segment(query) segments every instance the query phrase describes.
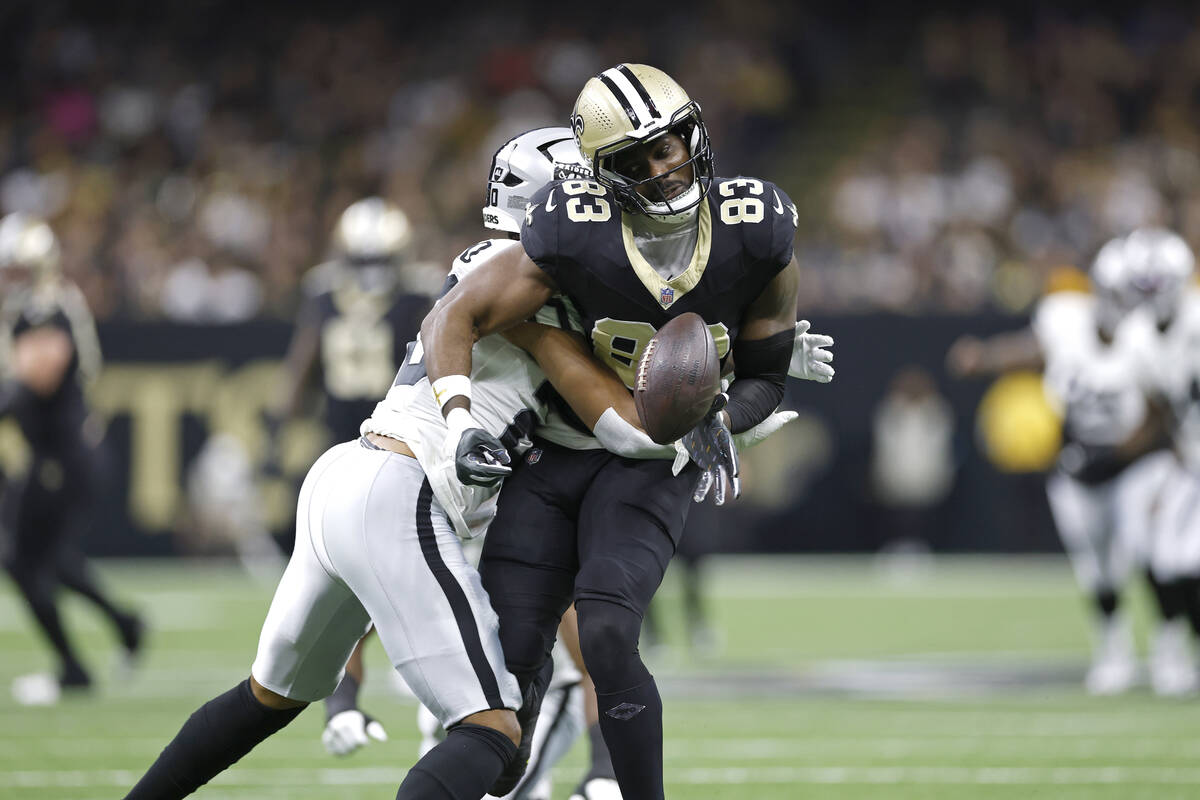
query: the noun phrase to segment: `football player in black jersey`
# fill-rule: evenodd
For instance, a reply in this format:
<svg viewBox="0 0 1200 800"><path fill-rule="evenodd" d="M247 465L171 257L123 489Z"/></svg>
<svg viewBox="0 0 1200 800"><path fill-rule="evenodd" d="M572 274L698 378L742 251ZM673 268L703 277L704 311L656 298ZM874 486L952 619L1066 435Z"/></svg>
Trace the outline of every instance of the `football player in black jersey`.
<svg viewBox="0 0 1200 800"><path fill-rule="evenodd" d="M662 706L658 691L637 650L641 618L676 548L692 498L700 500L712 489L718 503L737 491L737 459L729 433L745 431L770 415L782 399L795 337L798 272L792 253L797 209L777 186L757 178L715 178L711 149L699 108L673 79L653 67L623 63L588 81L577 101L572 119L575 138L597 179L554 182L530 199L521 236L523 247L463 280L459 291L441 300L421 326L430 380L457 395L443 404L444 412L468 408L472 341L527 318L556 292L568 295L581 312L595 355L632 387L634 369L647 341L669 318L695 311L709 323L720 357L734 355L734 372L725 403L683 439L695 463L676 476L666 461L635 461L597 450L574 451L544 443L538 463L513 470L484 548L480 574L501 620L500 634L509 668L525 690L548 657L558 621L570 601L576 602L582 651L599 697L602 729L625 798L662 799ZM482 465L488 475L507 462L501 443L474 436L460 440L460 476Z"/></svg>
<svg viewBox="0 0 1200 800"><path fill-rule="evenodd" d="M67 635L57 602L59 587L69 588L91 601L109 617L128 656L136 655L141 645L144 627L140 617L115 605L102 590L83 553L80 543L88 528L98 481L97 449L102 430L89 415L83 385L99 371L100 352L94 324L80 290L59 274L59 245L46 222L21 212L0 219L0 277L3 281L3 305L0 314L0 345L3 379L0 383L0 414L14 417L33 455L26 474L5 486L0 505L0 557L60 661L58 674L52 679L38 675L19 677L12 688L19 703L54 703L63 689L80 690L89 688L92 679Z"/></svg>
<svg viewBox="0 0 1200 800"><path fill-rule="evenodd" d="M299 413L307 388L319 383L323 399L324 420L334 443L358 438L360 423L370 415L377 401L390 386L408 342L412 340L432 302L409 258L414 234L406 214L392 203L375 196L354 202L341 214L333 235L335 258L312 269L304 279L304 301L297 315L297 324L284 361L284 379L276 409L270 423L273 442L278 425Z"/></svg>

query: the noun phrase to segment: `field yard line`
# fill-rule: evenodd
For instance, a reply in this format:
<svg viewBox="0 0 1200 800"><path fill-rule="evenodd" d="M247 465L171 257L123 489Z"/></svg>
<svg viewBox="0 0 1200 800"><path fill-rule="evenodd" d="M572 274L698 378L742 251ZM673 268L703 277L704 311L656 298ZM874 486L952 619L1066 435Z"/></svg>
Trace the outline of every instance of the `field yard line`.
<svg viewBox="0 0 1200 800"><path fill-rule="evenodd" d="M921 733L905 737L877 738L848 736L834 737L825 736L743 739L695 739L673 738L663 742L667 759L718 760L748 759L779 760L790 756L852 752L857 757L893 757L923 755L944 758L950 755L1024 756L1044 752L1044 742L1030 742L1027 737L1014 734L1003 741L993 736L975 736L931 737ZM1056 744L1055 757L1085 757L1110 754L1119 758L1147 757L1200 758L1200 741L1161 736L1155 739L1139 737L1135 740L1122 737L1069 739Z"/></svg>
<svg viewBox="0 0 1200 800"><path fill-rule="evenodd" d="M666 783L706 785L780 784L963 785L1106 785L1119 784L1200 785L1200 768L1186 767L943 767L933 766L855 767L830 766L826 767L700 768L666 769ZM399 768L379 767L355 769L234 769L217 777L212 783L225 786L372 785L399 785L407 771ZM76 771L49 770L0 771L0 788L39 788L131 785L141 776L129 771L112 770Z"/></svg>
<svg viewBox="0 0 1200 800"><path fill-rule="evenodd" d="M1030 742L1025 735L940 735L914 734L903 737L814 736L740 739L701 738L671 738L664 743L666 758L681 760L785 759L789 756L838 753L877 757L926 756L942 758L952 755L1026 756L1045 747L1042 742ZM1176 758L1200 758L1200 742L1171 736L1145 737L1094 737L1064 740L1055 747L1055 756L1086 757L1109 754L1123 758L1165 757ZM164 742L161 737L114 738L98 736L57 737L51 740L30 740L27 734L0 738L7 741L5 761L31 754L72 755L83 751L91 755L116 753L133 754L160 749Z"/></svg>

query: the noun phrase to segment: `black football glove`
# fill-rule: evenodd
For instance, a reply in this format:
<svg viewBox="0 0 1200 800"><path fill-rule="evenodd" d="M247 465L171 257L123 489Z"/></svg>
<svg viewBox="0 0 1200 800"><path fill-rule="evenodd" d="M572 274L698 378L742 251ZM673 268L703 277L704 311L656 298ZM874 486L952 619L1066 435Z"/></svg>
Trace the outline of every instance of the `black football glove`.
<svg viewBox="0 0 1200 800"><path fill-rule="evenodd" d="M703 470L692 499L698 503L703 502L712 490L716 505L723 505L730 489L735 500L740 494L739 467L738 453L731 433L720 412L728 401L728 396L723 393L717 396L712 407L702 422L682 437L682 443L692 461Z"/></svg>
<svg viewBox="0 0 1200 800"><path fill-rule="evenodd" d="M501 442L482 428L466 428L459 437L455 452L455 466L457 477L463 484L487 487L492 487L512 472L510 456Z"/></svg>

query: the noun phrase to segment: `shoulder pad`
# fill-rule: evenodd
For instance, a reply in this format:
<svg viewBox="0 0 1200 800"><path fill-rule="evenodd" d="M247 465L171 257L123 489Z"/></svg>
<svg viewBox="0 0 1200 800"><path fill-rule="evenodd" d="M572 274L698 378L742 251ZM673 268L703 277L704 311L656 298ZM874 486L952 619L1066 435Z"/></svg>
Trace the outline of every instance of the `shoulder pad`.
<svg viewBox="0 0 1200 800"><path fill-rule="evenodd" d="M303 293L310 298L333 291L345 269L345 265L341 261L331 260L312 267L302 278L301 285Z"/></svg>
<svg viewBox="0 0 1200 800"><path fill-rule="evenodd" d="M712 225L735 227L743 238L747 254L752 261L764 262L777 271L787 265L792 257L795 232L798 222L797 208L785 192L772 182L750 177L739 176L735 178L714 178L710 191L715 211Z"/></svg>
<svg viewBox="0 0 1200 800"><path fill-rule="evenodd" d="M591 235L603 228L605 224L620 223L620 210L611 193L596 181L575 179L552 182L534 195L527 207L520 239L529 258L554 279L562 261L560 254L585 251Z"/></svg>

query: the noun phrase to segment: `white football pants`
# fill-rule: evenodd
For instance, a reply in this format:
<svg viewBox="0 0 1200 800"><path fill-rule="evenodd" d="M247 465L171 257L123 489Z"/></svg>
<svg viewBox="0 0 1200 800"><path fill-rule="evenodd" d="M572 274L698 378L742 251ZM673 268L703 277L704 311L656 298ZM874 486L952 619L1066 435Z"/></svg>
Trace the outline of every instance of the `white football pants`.
<svg viewBox="0 0 1200 800"><path fill-rule="evenodd" d="M299 494L295 548L264 623L252 675L261 685L288 698L310 702L324 698L336 688L352 649L373 621L389 659L419 700L447 727L478 711L501 708L518 709L521 699L516 681L506 669L498 636L498 621L475 569L464 558L460 542L415 459L384 450L370 449L356 441L331 447L310 469Z"/></svg>
<svg viewBox="0 0 1200 800"><path fill-rule="evenodd" d="M1102 589L1120 590L1127 580L1132 566L1148 564L1151 556L1155 531L1151 521L1159 495L1175 457L1164 451L1143 457L1109 481L1096 485L1086 485L1062 473L1055 472L1047 479L1047 495L1056 526L1072 564L1078 583L1085 591L1092 592Z"/></svg>

